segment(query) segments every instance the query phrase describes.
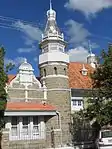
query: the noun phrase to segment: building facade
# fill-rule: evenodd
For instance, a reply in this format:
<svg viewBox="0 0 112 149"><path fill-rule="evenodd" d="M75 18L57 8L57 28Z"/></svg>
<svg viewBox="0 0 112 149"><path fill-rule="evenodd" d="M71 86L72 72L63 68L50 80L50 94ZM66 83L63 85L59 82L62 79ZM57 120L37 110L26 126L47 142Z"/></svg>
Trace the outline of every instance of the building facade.
<svg viewBox="0 0 112 149"><path fill-rule="evenodd" d="M8 94L8 100L5 115L6 122L5 127L2 138L2 145L4 149L25 149L31 148L36 149L53 148L67 146L71 145L70 125L71 119L71 112L82 109L84 104L84 92L92 87L91 85L92 83L89 75L95 67L96 60L95 55L91 52L87 59L87 64L78 63L74 62L74 63L69 62L69 55L65 51L66 46L66 42L63 35L57 25L56 18L56 12L52 8L51 2L50 4L50 8L47 12L47 21L45 29L42 35L42 39L39 45L41 50L41 54L39 56L39 66L40 74L39 78L36 78L33 72L34 71L31 65L30 65L25 58L24 61L20 66L17 75L8 75L9 79L6 85L6 90Z"/></svg>

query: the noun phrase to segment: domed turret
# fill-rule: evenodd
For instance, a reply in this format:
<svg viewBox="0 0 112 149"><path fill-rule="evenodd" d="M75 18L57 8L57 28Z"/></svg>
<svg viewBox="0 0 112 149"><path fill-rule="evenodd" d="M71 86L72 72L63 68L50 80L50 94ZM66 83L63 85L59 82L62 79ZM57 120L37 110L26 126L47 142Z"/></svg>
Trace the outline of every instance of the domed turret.
<svg viewBox="0 0 112 149"><path fill-rule="evenodd" d="M89 64L94 68L96 68L97 62L96 57L94 53L92 53L92 47L90 43L90 40L89 42L89 55L87 57L87 63Z"/></svg>
<svg viewBox="0 0 112 149"><path fill-rule="evenodd" d="M64 40L63 37L64 39L63 35L57 25L56 18L56 11L52 9L52 5L51 0L50 1L50 8L47 12L47 23L45 29L45 30L42 36L42 40L45 40L47 37L49 41L49 38L52 38L54 40L58 38L60 40Z"/></svg>
<svg viewBox="0 0 112 149"><path fill-rule="evenodd" d="M23 63L19 66L19 71L29 71L29 72L34 70L31 65L31 64L28 63L26 58L25 58Z"/></svg>

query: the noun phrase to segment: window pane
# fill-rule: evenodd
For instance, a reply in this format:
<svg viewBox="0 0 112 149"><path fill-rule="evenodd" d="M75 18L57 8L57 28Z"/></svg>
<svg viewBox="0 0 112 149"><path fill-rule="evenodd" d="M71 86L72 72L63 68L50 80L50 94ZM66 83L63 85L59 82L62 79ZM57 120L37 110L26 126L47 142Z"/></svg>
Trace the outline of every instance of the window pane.
<svg viewBox="0 0 112 149"><path fill-rule="evenodd" d="M11 132L12 137L13 136L17 136L17 125L18 121L17 116L16 118L15 116L11 118L11 126L12 124Z"/></svg>
<svg viewBox="0 0 112 149"><path fill-rule="evenodd" d="M24 115L23 120L23 128L22 135L28 135L28 117L27 116L25 117Z"/></svg>
<svg viewBox="0 0 112 149"><path fill-rule="evenodd" d="M37 116L33 116L33 135L38 135L39 134L38 121L38 117Z"/></svg>
<svg viewBox="0 0 112 149"><path fill-rule="evenodd" d="M17 126L12 126L11 131L12 136L17 136Z"/></svg>
<svg viewBox="0 0 112 149"><path fill-rule="evenodd" d="M77 101L75 100L73 100L73 105L76 106L77 105Z"/></svg>
<svg viewBox="0 0 112 149"><path fill-rule="evenodd" d="M24 115L23 120L23 125L28 125L28 117L27 116L25 117Z"/></svg>
<svg viewBox="0 0 112 149"><path fill-rule="evenodd" d="M38 117L37 116L33 116L33 123L34 125L38 125Z"/></svg>
<svg viewBox="0 0 112 149"><path fill-rule="evenodd" d="M81 106L81 100L78 101L78 106Z"/></svg>
<svg viewBox="0 0 112 149"><path fill-rule="evenodd" d="M17 117L15 115L13 118L12 116L11 124L13 125L17 125Z"/></svg>

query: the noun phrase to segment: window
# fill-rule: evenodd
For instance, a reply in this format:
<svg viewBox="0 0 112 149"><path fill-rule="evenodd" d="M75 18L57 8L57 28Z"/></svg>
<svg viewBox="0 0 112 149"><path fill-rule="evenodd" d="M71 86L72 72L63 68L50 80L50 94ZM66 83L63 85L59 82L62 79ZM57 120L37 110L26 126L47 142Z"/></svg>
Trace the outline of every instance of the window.
<svg viewBox="0 0 112 149"><path fill-rule="evenodd" d="M78 106L81 106L82 105L82 101L80 100L78 100Z"/></svg>
<svg viewBox="0 0 112 149"><path fill-rule="evenodd" d="M76 106L77 105L77 101L75 100L73 100L73 105Z"/></svg>
<svg viewBox="0 0 112 149"><path fill-rule="evenodd" d="M46 69L44 69L44 76L46 76Z"/></svg>
<svg viewBox="0 0 112 149"><path fill-rule="evenodd" d="M64 75L66 75L66 68L64 68Z"/></svg>
<svg viewBox="0 0 112 149"><path fill-rule="evenodd" d="M22 116L18 117L15 116L11 117L11 128L9 128L10 130L10 136L9 134L10 140L17 140L32 139L37 139L42 137L42 134L46 133L44 132L45 131L41 129L41 125L40 120L38 117L39 116ZM44 129L43 125L42 128Z"/></svg>
<svg viewBox="0 0 112 149"><path fill-rule="evenodd" d="M54 74L57 75L57 69L58 68L54 67Z"/></svg>
<svg viewBox="0 0 112 149"><path fill-rule="evenodd" d="M28 120L28 116L25 116L21 119L23 119L23 126L22 131L22 135L28 135L28 127L29 121Z"/></svg>
<svg viewBox="0 0 112 149"><path fill-rule="evenodd" d="M73 106L82 106L82 100L73 100L72 103L73 101Z"/></svg>
<svg viewBox="0 0 112 149"><path fill-rule="evenodd" d="M18 121L17 117L13 116L15 117L11 117L11 126L12 124L11 131L11 135L13 136L17 136L18 134L17 133L17 129Z"/></svg>
<svg viewBox="0 0 112 149"><path fill-rule="evenodd" d="M37 116L33 116L33 135L38 135L39 134L38 121L38 117Z"/></svg>

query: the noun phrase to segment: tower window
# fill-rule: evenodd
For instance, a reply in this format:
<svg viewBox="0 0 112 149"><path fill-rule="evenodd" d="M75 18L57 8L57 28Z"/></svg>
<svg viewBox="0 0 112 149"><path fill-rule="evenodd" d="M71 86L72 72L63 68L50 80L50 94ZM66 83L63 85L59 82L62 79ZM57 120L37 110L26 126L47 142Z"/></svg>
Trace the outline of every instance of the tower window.
<svg viewBox="0 0 112 149"><path fill-rule="evenodd" d="M64 68L64 75L68 75L66 73L66 68Z"/></svg>
<svg viewBox="0 0 112 149"><path fill-rule="evenodd" d="M44 76L46 76L46 69L44 69Z"/></svg>
<svg viewBox="0 0 112 149"><path fill-rule="evenodd" d="M54 67L54 74L57 75L57 69L58 68Z"/></svg>

